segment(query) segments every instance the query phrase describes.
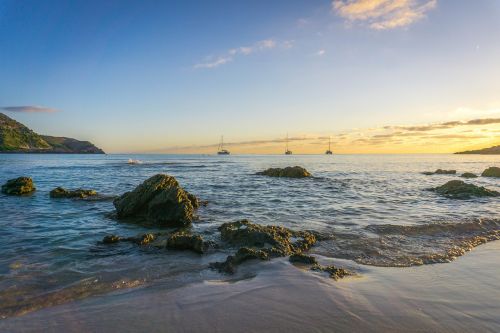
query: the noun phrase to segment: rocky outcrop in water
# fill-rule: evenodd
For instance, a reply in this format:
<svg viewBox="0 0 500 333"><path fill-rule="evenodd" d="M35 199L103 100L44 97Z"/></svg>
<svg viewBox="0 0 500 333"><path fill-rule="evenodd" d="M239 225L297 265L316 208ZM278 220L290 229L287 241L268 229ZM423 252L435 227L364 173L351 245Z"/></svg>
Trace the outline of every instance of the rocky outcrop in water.
<svg viewBox="0 0 500 333"><path fill-rule="evenodd" d="M78 198L83 199L88 197L97 196L97 192L94 190L83 189L69 190L66 189L61 187L58 187L52 190L51 189L50 194L49 194L51 198Z"/></svg>
<svg viewBox="0 0 500 333"><path fill-rule="evenodd" d="M443 196L454 199L468 199L472 197L495 197L500 196L500 193L496 191L487 189L484 187L480 187L472 184L466 183L460 180L452 180L441 186L431 189L433 191Z"/></svg>
<svg viewBox="0 0 500 333"><path fill-rule="evenodd" d="M318 264L318 263L315 257L301 253L295 253L297 254L293 254L289 257L289 261L292 263L297 263L310 265L314 264Z"/></svg>
<svg viewBox="0 0 500 333"><path fill-rule="evenodd" d="M322 266L318 264L316 264L310 269L314 271L325 272L329 274L330 278L337 280L346 276L353 275L350 271L347 270L342 268L338 268L333 265L327 266Z"/></svg>
<svg viewBox="0 0 500 333"><path fill-rule="evenodd" d="M132 191L126 193L114 200L114 204L118 218L140 218L161 226L186 226L190 225L195 216L195 209L200 205L195 196L182 189L177 181L174 177L162 174L158 174L148 179Z"/></svg>
<svg viewBox="0 0 500 333"><path fill-rule="evenodd" d="M263 175L273 177L299 178L304 178L313 176L304 168L299 166L293 166L295 167L275 168L270 168L264 171L258 172L257 171L257 175Z"/></svg>
<svg viewBox="0 0 500 333"><path fill-rule="evenodd" d="M19 195L28 194L34 192L36 189L32 179L28 177L19 177L19 178L8 180L1 188L1 192L8 195Z"/></svg>
<svg viewBox="0 0 500 333"><path fill-rule="evenodd" d="M205 252L208 246L208 244L204 242L203 238L199 235L191 234L193 233L183 231L179 231L174 233L168 237L166 244L167 248L178 250L190 250L201 254Z"/></svg>
<svg viewBox="0 0 500 333"><path fill-rule="evenodd" d="M422 172L422 174L427 175L432 175L436 174L441 175L452 175L456 174L456 170L449 170L437 169L436 171L432 172L428 171L424 172Z"/></svg>
<svg viewBox="0 0 500 333"><path fill-rule="evenodd" d="M478 176L476 174L468 172L464 173L460 176L463 178L469 178L467 179L473 178L477 178Z"/></svg>
<svg viewBox="0 0 500 333"><path fill-rule="evenodd" d="M225 262L213 263L212 267L217 269L222 272L231 273L235 271L235 266L248 259L257 259L266 260L275 257L281 257L301 253L307 250L316 243L316 237L312 233L304 231L295 231L279 226L265 226L251 223L247 219L230 223L225 223L218 228L221 233L221 239L225 242L231 245L240 247L234 256L228 256Z"/></svg>
<svg viewBox="0 0 500 333"><path fill-rule="evenodd" d="M500 177L500 168L498 167L490 167L483 171L482 176L485 177Z"/></svg>
<svg viewBox="0 0 500 333"><path fill-rule="evenodd" d="M489 155L493 155L500 154L500 145L499 145L491 147L477 150L472 150L454 153L457 154L472 154Z"/></svg>

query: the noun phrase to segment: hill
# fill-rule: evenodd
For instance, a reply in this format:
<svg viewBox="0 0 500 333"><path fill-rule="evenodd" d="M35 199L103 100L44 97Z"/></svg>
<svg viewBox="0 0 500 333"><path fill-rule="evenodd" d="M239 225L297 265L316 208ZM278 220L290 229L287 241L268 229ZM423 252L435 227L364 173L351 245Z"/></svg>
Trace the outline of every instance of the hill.
<svg viewBox="0 0 500 333"><path fill-rule="evenodd" d="M500 154L500 145L492 147L477 150L473 150L460 152L454 153L457 154L476 154L489 155Z"/></svg>
<svg viewBox="0 0 500 333"><path fill-rule="evenodd" d="M47 136L38 134L22 124L0 112L0 153L69 153L92 154L105 154L102 150L87 141L81 141L71 138Z"/></svg>

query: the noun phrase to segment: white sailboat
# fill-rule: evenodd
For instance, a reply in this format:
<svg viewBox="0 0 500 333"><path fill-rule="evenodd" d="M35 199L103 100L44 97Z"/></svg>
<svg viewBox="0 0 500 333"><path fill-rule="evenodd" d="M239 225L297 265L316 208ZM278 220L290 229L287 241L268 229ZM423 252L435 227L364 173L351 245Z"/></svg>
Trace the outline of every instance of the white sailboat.
<svg viewBox="0 0 500 333"><path fill-rule="evenodd" d="M228 150L224 149L223 144L223 136L221 136L221 140L219 146L218 145L218 150L217 154L220 155L228 155L231 153Z"/></svg>
<svg viewBox="0 0 500 333"><path fill-rule="evenodd" d="M288 148L288 134L287 132L286 141L286 146L285 155L292 155L292 150L291 152Z"/></svg>
<svg viewBox="0 0 500 333"><path fill-rule="evenodd" d="M329 137L329 143L328 150L324 153L327 155L331 155L333 154L331 150L331 137Z"/></svg>

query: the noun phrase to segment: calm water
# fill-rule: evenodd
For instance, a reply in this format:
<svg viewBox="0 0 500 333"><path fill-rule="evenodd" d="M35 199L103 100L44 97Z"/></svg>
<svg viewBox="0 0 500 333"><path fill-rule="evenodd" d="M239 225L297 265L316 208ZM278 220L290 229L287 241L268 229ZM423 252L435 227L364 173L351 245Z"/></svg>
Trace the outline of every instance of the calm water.
<svg viewBox="0 0 500 333"><path fill-rule="evenodd" d="M25 197L0 196L0 316L11 316L70 300L120 289L166 282L175 287L192 281L222 278L207 268L209 262L224 258L228 253L223 250L202 256L186 252L169 251L126 244L104 246L98 242L107 234L130 236L154 230L113 220L110 216L114 209L111 201L58 200L49 198L49 191L57 186L94 189L103 194L118 195L130 190L152 175L162 173L175 176L183 187L210 204L198 211L199 219L193 226L194 231L216 240L216 227L222 223L247 218L256 223L283 225L290 228L316 230L331 239L320 242L313 251L324 256L352 259L360 263L382 266L406 266L449 261L481 242L498 239L500 235L500 198L486 198L467 200L452 200L440 197L426 189L460 177L449 175L423 176L420 172L442 168L479 174L488 166L500 166L500 156L445 155L237 156L121 155L0 155L0 183L19 176L30 176L35 180L37 190L33 195ZM253 175L266 167L301 165L310 171L316 178L300 180L278 179ZM500 191L500 179L480 177L465 181ZM129 165L128 158L142 160L143 164Z"/></svg>

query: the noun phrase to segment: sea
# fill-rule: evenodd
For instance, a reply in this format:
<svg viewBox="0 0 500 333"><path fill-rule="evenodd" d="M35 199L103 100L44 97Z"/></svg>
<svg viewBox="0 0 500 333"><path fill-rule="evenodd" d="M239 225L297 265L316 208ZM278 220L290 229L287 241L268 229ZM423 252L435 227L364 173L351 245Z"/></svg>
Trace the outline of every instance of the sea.
<svg viewBox="0 0 500 333"><path fill-rule="evenodd" d="M104 244L100 241L107 235L132 236L163 230L155 227L120 221L115 218L113 198L133 189L149 177L159 173L174 176L183 188L209 203L199 209L191 231L201 234L205 239L220 242L217 227L223 223L246 219L258 224L283 226L295 230L311 230L321 235L319 243L309 252L319 256L352 261L361 265L389 267L402 267L437 264L453 265L453 261L479 245L500 239L500 197L491 197L460 200L443 197L429 189L453 180L460 180L500 192L500 179L484 177L469 179L459 178L463 172L479 174L489 166L500 166L500 156L436 154L414 155L118 155L2 154L0 158L0 183L21 176L33 177L36 189L33 194L19 197L0 194L0 318L12 317L75 300L162 284L177 288L193 282L233 279L209 268L210 262L224 260L234 249L221 247L203 255L126 243ZM255 174L271 167L296 166L305 167L315 177L302 179L273 178ZM70 189L95 189L101 195L90 200L54 199L49 197L49 191L59 186ZM438 169L457 169L457 175L425 175L421 173Z"/></svg>

